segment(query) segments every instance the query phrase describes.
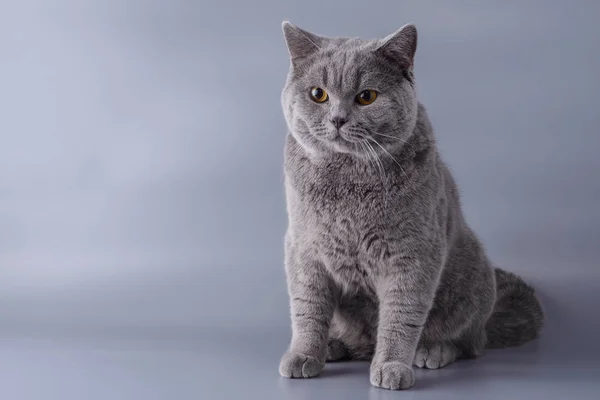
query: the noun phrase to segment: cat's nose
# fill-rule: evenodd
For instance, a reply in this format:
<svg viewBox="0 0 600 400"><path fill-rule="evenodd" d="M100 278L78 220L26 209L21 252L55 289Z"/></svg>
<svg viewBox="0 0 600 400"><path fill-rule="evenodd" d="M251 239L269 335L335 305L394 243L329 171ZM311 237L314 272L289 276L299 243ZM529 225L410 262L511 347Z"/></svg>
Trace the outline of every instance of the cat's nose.
<svg viewBox="0 0 600 400"><path fill-rule="evenodd" d="M347 121L348 120L343 117L337 116L331 118L331 123L338 129L346 123Z"/></svg>

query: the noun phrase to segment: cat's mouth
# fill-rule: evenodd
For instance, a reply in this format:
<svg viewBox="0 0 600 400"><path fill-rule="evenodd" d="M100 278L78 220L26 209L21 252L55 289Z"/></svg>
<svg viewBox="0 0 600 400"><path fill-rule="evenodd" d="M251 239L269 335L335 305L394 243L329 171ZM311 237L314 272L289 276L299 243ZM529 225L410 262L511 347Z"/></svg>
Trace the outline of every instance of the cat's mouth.
<svg viewBox="0 0 600 400"><path fill-rule="evenodd" d="M316 134L323 140L328 141L339 142L358 143L366 139L364 134L361 134L353 130L342 128L330 128L325 131L323 135Z"/></svg>
<svg viewBox="0 0 600 400"><path fill-rule="evenodd" d="M365 140L364 136L353 133L352 132L340 131L339 133L339 137L343 140L352 143L357 143L361 142Z"/></svg>
<svg viewBox="0 0 600 400"><path fill-rule="evenodd" d="M320 138L336 150L336 151L344 153L353 153L357 151L362 145L366 141L365 137L345 130L339 130L335 129L330 131L327 135L323 136Z"/></svg>
<svg viewBox="0 0 600 400"><path fill-rule="evenodd" d="M368 132L354 125L350 125L338 128L327 126L323 124L311 127L310 131L312 136L323 144L337 152L346 153L355 153L360 151L368 140Z"/></svg>

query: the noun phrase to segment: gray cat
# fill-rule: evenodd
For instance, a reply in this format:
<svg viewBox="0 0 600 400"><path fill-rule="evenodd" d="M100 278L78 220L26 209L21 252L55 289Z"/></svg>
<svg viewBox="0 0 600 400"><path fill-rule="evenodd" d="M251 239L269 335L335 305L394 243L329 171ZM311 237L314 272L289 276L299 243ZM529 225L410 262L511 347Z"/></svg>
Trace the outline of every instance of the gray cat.
<svg viewBox="0 0 600 400"><path fill-rule="evenodd" d="M307 378L319 375L327 361L350 359L371 360L370 381L375 386L390 389L407 389L415 383L413 366L438 369L458 359L478 356L485 349L519 345L539 336L544 315L532 288L516 275L492 267L481 244L464 219L455 182L437 151L434 135L425 108L417 101L413 68L417 39L416 27L407 25L383 40L320 37L284 22L282 27L292 62L281 103L289 130L285 151L285 184L289 221L285 242L285 258L293 331L291 345L280 362L280 372L283 377Z"/></svg>

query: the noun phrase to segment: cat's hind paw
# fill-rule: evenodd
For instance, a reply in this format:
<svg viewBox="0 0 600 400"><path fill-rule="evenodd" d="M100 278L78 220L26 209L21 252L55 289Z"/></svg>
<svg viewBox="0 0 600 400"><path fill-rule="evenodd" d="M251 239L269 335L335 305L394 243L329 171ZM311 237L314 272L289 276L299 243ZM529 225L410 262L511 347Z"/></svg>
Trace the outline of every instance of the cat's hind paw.
<svg viewBox="0 0 600 400"><path fill-rule="evenodd" d="M427 345L420 344L416 353L414 363L418 368L436 369L441 368L453 362L457 359L459 351L454 345L446 343L436 343Z"/></svg>

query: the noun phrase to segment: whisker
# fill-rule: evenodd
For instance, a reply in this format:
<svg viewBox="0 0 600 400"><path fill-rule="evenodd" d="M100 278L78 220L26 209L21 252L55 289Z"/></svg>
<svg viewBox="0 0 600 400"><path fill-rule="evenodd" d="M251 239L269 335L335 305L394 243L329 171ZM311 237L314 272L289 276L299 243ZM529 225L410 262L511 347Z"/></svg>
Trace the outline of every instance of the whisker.
<svg viewBox="0 0 600 400"><path fill-rule="evenodd" d="M383 163L381 159L373 147L369 143L369 147L371 148L374 155L378 163L380 172L383 179L388 177L385 174L385 169Z"/></svg>
<svg viewBox="0 0 600 400"><path fill-rule="evenodd" d="M303 150L302 146L298 145L296 149L294 149L292 153L291 153L289 158L292 159L294 159L300 155Z"/></svg>
<svg viewBox="0 0 600 400"><path fill-rule="evenodd" d="M360 141L361 142L357 142L361 147L364 153L366 154L367 160L372 167L375 168L376 168L374 163L370 156L371 155L365 145L364 142Z"/></svg>
<svg viewBox="0 0 600 400"><path fill-rule="evenodd" d="M386 153L391 157L393 161L397 164L409 183L412 185L409 178L407 174L399 162L393 156L393 155L378 142L374 139L370 137L367 138L371 140L374 142Z"/></svg>
<svg viewBox="0 0 600 400"><path fill-rule="evenodd" d="M385 173L385 169L383 163L383 162L373 147L367 142L366 144L368 145L375 157L378 163L379 167L379 174L382 185L385 191L385 196L384 200L387 205L388 196L389 194L388 187L386 184L387 180L387 176Z"/></svg>
<svg viewBox="0 0 600 400"><path fill-rule="evenodd" d="M374 132L376 133L373 134L389 138L395 140L399 141L411 147L413 147L409 142L403 139L396 137L382 134Z"/></svg>
<svg viewBox="0 0 600 400"><path fill-rule="evenodd" d="M376 163L376 166L379 173L380 178L384 184L386 180L387 180L387 178L385 174L385 170L382 162L380 158L377 154L377 153L367 140L364 139L368 139L367 138L363 136L363 140L365 145L370 151Z"/></svg>

